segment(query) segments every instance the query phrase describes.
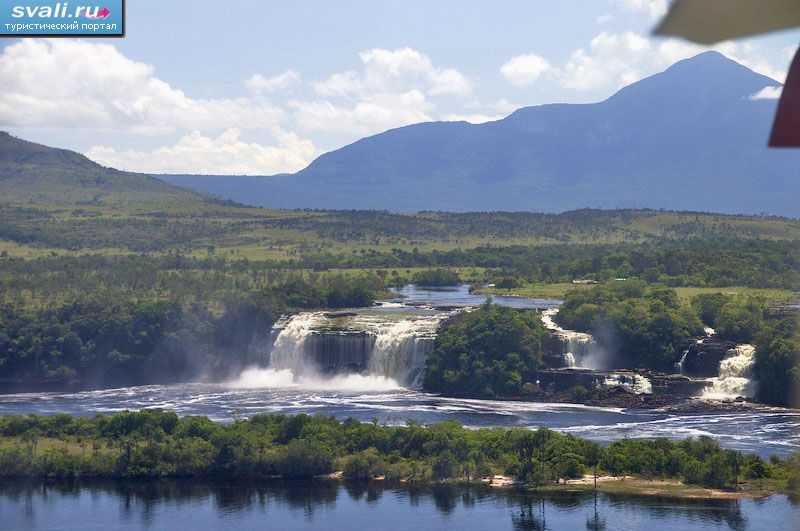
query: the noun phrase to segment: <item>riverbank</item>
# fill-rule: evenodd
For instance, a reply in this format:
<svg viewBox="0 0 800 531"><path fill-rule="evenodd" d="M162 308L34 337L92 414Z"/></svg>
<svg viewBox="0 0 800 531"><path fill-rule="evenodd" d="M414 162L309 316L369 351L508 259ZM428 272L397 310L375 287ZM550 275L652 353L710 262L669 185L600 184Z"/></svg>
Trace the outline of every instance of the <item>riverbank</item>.
<svg viewBox="0 0 800 531"><path fill-rule="evenodd" d="M728 500L761 499L777 494L784 494L787 489L777 480L742 481L735 489L726 490L689 485L674 479L644 478L629 476L617 476L603 475L596 478L589 473L580 478L561 480L555 484L549 485L531 486L506 475L494 475L471 481L457 480L416 482L417 485L456 485L460 486L483 485L493 489L506 490L510 489L532 493L589 493L594 492L627 496L639 496L691 500ZM369 480L372 482L403 485L411 483L407 480L391 481L382 475ZM341 470L321 477L330 480L347 481Z"/></svg>
<svg viewBox="0 0 800 531"><path fill-rule="evenodd" d="M490 477L489 486L559 489L586 489L588 472L607 478L600 482L619 492L720 496L697 488L739 493L756 493L741 486L759 484L762 494L800 490L800 454L765 461L756 455L723 448L708 437L674 442L663 439L619 439L604 447L591 441L545 429L501 428L469 429L452 420L426 426L412 421L401 427L325 416L262 414L244 420L236 410L232 423L215 423L203 416L180 417L176 414L155 409L86 418L60 414L47 417L12 415L0 416L0 478L101 478L112 479L192 477L214 479L252 480L324 477L359 481L379 479L401 483L474 483Z"/></svg>
<svg viewBox="0 0 800 531"><path fill-rule="evenodd" d="M726 490L689 485L673 479L649 479L632 477L603 476L597 478L596 492L608 494L629 495L690 500L725 500L762 499L775 494L784 493L785 489L778 482L771 480L755 482L743 482L739 484L736 490L730 489ZM534 492L591 492L595 490L593 476L584 476L584 478L573 480L569 480L562 484L533 489Z"/></svg>

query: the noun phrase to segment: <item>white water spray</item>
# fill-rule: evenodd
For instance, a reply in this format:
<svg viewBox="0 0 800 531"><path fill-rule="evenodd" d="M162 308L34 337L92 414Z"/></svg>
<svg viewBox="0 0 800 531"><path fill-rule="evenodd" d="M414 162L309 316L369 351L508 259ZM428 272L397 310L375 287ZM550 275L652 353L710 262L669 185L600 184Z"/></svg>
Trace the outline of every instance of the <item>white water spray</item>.
<svg viewBox="0 0 800 531"><path fill-rule="evenodd" d="M377 390L394 389L400 386L420 387L428 353L432 348L437 326L447 313L414 310L408 313L383 308L336 314L317 312L301 313L276 323L276 336L267 368L253 368L246 371L232 384L243 387L272 387L335 388L357 390Z"/></svg>
<svg viewBox="0 0 800 531"><path fill-rule="evenodd" d="M733 399L737 397L752 397L755 393L755 383L752 379L752 369L755 362L755 346L747 344L743 344L729 350L720 364L718 377L710 379L711 385L703 390L702 398L719 400L726 399Z"/></svg>
<svg viewBox="0 0 800 531"><path fill-rule="evenodd" d="M563 357L566 367L575 367L597 369L603 369L605 354L603 350L594 339L591 334L564 329L554 322L554 318L559 309L548 309L541 312L541 319L546 328L552 331L561 341Z"/></svg>

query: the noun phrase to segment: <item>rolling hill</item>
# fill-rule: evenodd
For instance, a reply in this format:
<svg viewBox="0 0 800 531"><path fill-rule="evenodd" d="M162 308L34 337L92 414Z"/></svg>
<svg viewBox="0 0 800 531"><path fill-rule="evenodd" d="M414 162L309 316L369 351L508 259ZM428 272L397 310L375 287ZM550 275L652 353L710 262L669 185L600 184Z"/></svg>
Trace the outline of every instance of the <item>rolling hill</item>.
<svg viewBox="0 0 800 531"><path fill-rule="evenodd" d="M164 180L259 207L298 208L479 211L502 210L557 212L587 207L614 208L657 208L754 214L759 212L800 218L800 150L770 149L766 146L776 101L752 98L762 88L780 84L717 53L708 51L626 87L604 101L591 104L555 104L523 108L498 121L475 125L464 122L429 122L390 130L322 155L297 174L267 177L161 176Z"/></svg>
<svg viewBox="0 0 800 531"><path fill-rule="evenodd" d="M176 203L218 202L218 200L205 194L177 187L147 175L121 171L104 167L73 151L49 147L20 139L5 132L0 132L0 201L47 204L107 204Z"/></svg>

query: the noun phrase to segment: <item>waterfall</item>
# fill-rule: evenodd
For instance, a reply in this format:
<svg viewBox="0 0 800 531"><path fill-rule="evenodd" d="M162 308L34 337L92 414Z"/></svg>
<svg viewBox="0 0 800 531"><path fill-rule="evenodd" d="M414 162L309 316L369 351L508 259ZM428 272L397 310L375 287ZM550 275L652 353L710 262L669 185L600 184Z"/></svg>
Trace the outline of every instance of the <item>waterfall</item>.
<svg viewBox="0 0 800 531"><path fill-rule="evenodd" d="M559 338L564 362L567 367L576 367L598 369L604 369L605 353L590 334L564 329L554 322L554 318L559 309L548 309L541 312L541 319L546 328L550 330Z"/></svg>
<svg viewBox="0 0 800 531"><path fill-rule="evenodd" d="M343 378L337 374L348 373L355 377L379 379L379 386L386 385L420 387L428 355L432 348L438 323L449 314L427 310L379 307L381 308L335 314L320 312L304 312L279 321L273 330L274 341L266 368L248 372L240 385L249 386L262 380L266 386L285 386L288 377L289 382L312 383L317 387L329 387L333 382L352 383L362 387L366 384L357 378Z"/></svg>
<svg viewBox="0 0 800 531"><path fill-rule="evenodd" d="M610 387L625 385L631 388L636 394L652 394L652 384L650 380L642 375L631 373L610 373L604 378L603 385Z"/></svg>
<svg viewBox="0 0 800 531"><path fill-rule="evenodd" d="M752 397L755 393L755 382L751 379L753 366L755 362L755 346L747 344L743 344L729 350L720 364L718 377L710 379L711 385L703 390L703 398L710 399L733 399L737 397Z"/></svg>
<svg viewBox="0 0 800 531"><path fill-rule="evenodd" d="M383 375L404 382L413 387L421 387L421 377L424 371L428 354L433 346L434 337L420 335L420 325L412 320L403 320L381 329L376 337L368 367L370 373Z"/></svg>
<svg viewBox="0 0 800 531"><path fill-rule="evenodd" d="M269 367L276 370L290 370L295 374L299 374L308 369L314 370L316 367L309 367L305 354L305 343L311 333L311 328L321 320L322 314L318 312L297 314L287 320L281 320L273 327L273 331L279 330L270 354Z"/></svg>
<svg viewBox="0 0 800 531"><path fill-rule="evenodd" d="M688 354L689 353L689 349L685 349L687 350L684 350L681 357L679 361L675 363L675 369L676 373L681 374L683 374L684 364Z"/></svg>

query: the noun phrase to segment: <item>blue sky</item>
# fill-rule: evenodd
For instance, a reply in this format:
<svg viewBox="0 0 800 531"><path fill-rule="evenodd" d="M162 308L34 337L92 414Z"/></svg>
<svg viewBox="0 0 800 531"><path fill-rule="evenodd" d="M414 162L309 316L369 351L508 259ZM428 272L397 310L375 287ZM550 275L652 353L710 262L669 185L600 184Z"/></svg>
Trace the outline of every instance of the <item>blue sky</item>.
<svg viewBox="0 0 800 531"><path fill-rule="evenodd" d="M479 122L504 117L518 107L557 102L592 102L604 99L623 86L704 50L683 41L651 37L650 30L666 8L667 0L521 1L456 0L284 1L173 2L138 0L127 2L127 37L123 39L4 40L0 52L0 127L24 138L77 150L106 165L139 171L181 173L271 174L301 169L319 154L389 128L427 120L464 120ZM781 82L799 40L800 32L792 31L715 46L730 57Z"/></svg>

